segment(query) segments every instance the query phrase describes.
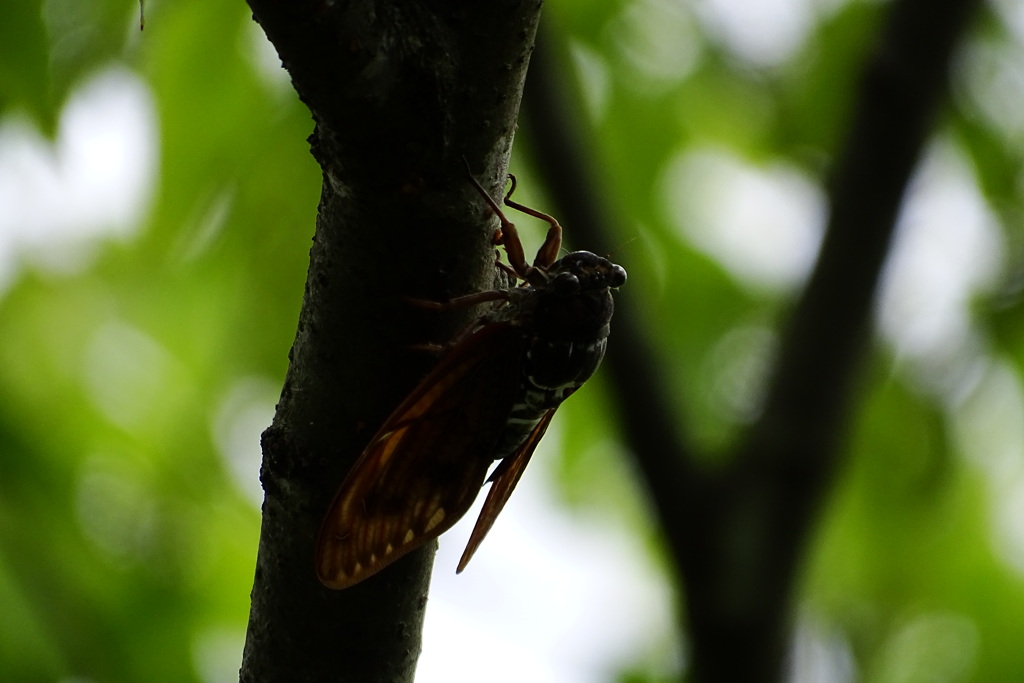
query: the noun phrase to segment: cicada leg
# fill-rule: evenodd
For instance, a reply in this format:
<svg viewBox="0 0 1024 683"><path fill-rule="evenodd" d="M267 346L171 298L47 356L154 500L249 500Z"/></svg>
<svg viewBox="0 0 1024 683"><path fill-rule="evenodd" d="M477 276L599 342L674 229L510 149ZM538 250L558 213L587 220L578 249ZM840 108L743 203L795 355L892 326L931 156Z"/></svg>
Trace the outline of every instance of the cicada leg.
<svg viewBox="0 0 1024 683"><path fill-rule="evenodd" d="M408 304L431 311L444 312L466 308L478 304L501 300L508 301L510 296L507 290L492 290L460 296L446 301L438 301L408 297L404 299ZM446 344L423 343L411 345L409 348L436 354L444 352L454 347L477 328L477 323L472 323L464 328L450 341Z"/></svg>
<svg viewBox="0 0 1024 683"><path fill-rule="evenodd" d="M503 245L506 251L511 266L517 276L535 285L542 285L546 280L543 273L526 261L525 252L518 234L517 227L504 214L499 206L473 176L468 162L464 157L468 178L476 190L484 199L498 217L502 227L495 237L495 243Z"/></svg>
<svg viewBox="0 0 1024 683"><path fill-rule="evenodd" d="M501 300L508 301L510 297L509 292L502 290L490 290L456 297L446 301L437 301L424 299L410 298L404 299L407 303L424 309L442 312L457 310L478 304Z"/></svg>
<svg viewBox="0 0 1024 683"><path fill-rule="evenodd" d="M546 269L552 265L558 258L562 240L562 228L556 219L552 216L518 203L509 199L518 185L514 174L509 174L511 185L503 200L505 204L519 211L548 222L550 226L544 242L538 251L534 264L535 267Z"/></svg>

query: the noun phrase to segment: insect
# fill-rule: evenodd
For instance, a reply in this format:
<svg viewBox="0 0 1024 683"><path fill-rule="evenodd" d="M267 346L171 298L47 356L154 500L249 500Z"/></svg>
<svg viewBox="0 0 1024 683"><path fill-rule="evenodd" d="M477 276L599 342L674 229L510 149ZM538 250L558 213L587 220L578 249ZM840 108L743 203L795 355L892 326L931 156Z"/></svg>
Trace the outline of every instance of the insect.
<svg viewBox="0 0 1024 683"><path fill-rule="evenodd" d="M559 257L562 230L555 218L510 200L517 184L513 175L503 204L550 223L548 234L532 265L527 262L516 228L473 176L467 163L469 180L501 222L493 242L504 247L510 265L497 264L521 282L517 286L472 294L428 306L441 311L493 301L489 310L458 334L439 363L385 420L342 483L323 521L317 544L315 567L321 583L336 590L354 585L446 531L466 513L486 479L492 484L456 572L462 572L509 498L560 403L580 387L595 372L604 356L613 308L612 290L626 282L625 269L585 250ZM486 472L499 460L489 478Z"/></svg>

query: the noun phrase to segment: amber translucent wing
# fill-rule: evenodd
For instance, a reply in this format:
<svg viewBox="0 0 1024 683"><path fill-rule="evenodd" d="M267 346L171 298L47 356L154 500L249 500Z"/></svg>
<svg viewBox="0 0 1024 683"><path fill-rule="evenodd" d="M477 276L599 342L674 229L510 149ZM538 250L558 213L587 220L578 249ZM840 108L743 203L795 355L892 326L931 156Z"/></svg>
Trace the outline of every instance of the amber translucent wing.
<svg viewBox="0 0 1024 683"><path fill-rule="evenodd" d="M539 442L543 436L555 412L555 408L547 412L517 451L503 460L490 477L491 485L473 531L459 563L456 573L461 573L473 556L511 495Z"/></svg>
<svg viewBox="0 0 1024 683"><path fill-rule="evenodd" d="M509 323L495 323L482 328L457 345L386 420L344 480L324 520L317 545L316 568L322 584L339 589L354 585L447 530L468 510L484 482L497 437L507 420L517 393L524 343L521 331Z"/></svg>

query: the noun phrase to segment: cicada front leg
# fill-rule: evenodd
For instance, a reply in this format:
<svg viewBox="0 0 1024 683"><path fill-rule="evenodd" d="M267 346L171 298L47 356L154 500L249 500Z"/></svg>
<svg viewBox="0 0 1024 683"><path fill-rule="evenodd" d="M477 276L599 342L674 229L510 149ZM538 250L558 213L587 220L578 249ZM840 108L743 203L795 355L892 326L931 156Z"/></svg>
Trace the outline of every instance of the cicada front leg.
<svg viewBox="0 0 1024 683"><path fill-rule="evenodd" d="M495 234L495 243L503 246L507 254L511 267L517 276L535 286L540 286L546 283L547 279L541 269L529 264L526 260L525 253L515 225L504 214L499 206L473 176L468 161L464 160L469 180L480 195L487 203L500 221L501 229ZM543 269L551 264L542 264Z"/></svg>
<svg viewBox="0 0 1024 683"><path fill-rule="evenodd" d="M425 299L405 298L406 302L417 307L434 311L445 312L467 308L479 304L501 300L508 301L510 296L506 290L490 290L461 296L444 301L437 301Z"/></svg>
<svg viewBox="0 0 1024 683"><path fill-rule="evenodd" d="M509 174L511 185L503 200L504 204L522 212L548 222L550 226L544 242L538 251L534 264L536 268L547 269L558 259L562 240L562 228L556 219L552 216L518 203L510 199L517 186L516 176Z"/></svg>

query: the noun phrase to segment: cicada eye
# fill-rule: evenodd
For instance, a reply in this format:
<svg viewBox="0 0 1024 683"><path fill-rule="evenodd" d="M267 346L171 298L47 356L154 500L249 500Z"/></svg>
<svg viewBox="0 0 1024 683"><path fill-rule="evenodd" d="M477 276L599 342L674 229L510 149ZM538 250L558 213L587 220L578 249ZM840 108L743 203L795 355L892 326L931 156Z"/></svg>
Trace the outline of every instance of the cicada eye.
<svg viewBox="0 0 1024 683"><path fill-rule="evenodd" d="M627 276L625 269L621 266L613 263L611 274L609 280L609 286L613 288L617 288L621 286L626 282Z"/></svg>
<svg viewBox="0 0 1024 683"><path fill-rule="evenodd" d="M578 277L572 273L568 272L561 272L552 280L551 285L554 290L559 293L571 293L579 290L580 284Z"/></svg>

